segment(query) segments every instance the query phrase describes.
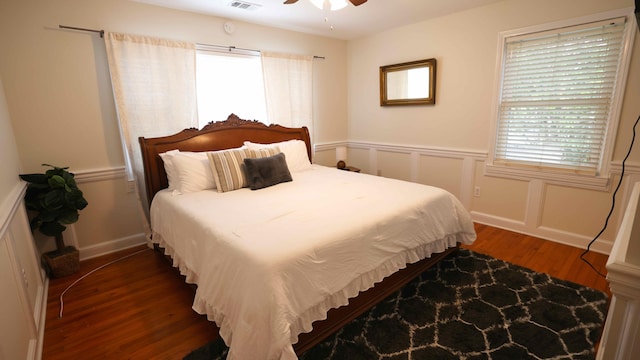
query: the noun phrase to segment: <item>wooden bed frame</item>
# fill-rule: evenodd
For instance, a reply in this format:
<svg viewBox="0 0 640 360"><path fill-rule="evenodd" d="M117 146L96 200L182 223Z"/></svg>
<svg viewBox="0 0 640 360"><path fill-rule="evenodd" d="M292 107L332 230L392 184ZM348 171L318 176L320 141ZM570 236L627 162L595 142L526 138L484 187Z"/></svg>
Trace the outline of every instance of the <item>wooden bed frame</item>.
<svg viewBox="0 0 640 360"><path fill-rule="evenodd" d="M196 152L221 150L243 146L244 141L259 143L272 143L294 139L303 140L306 144L309 159L312 159L311 144L308 129L304 127L300 128L288 128L277 125L266 125L257 121L242 120L232 113L225 121L208 123L202 130L187 129L173 135L154 138L139 138L143 160L147 198L150 205L155 193L169 186L163 162L158 154L171 150L192 151ZM293 346L298 355L316 345L366 311L398 290L417 276L452 253L458 250L456 246L406 267L391 275L370 289L361 293L355 298L350 299L349 304L329 311L325 320L313 322L313 331L299 335L299 341Z"/></svg>

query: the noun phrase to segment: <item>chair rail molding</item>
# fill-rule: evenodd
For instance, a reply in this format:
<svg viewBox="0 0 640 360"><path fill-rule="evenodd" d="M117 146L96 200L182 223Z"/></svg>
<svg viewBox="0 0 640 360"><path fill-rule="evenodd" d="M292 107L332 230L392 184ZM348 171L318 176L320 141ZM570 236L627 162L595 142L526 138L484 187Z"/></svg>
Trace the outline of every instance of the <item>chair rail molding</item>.
<svg viewBox="0 0 640 360"><path fill-rule="evenodd" d="M4 234L7 230L7 229L17 210L20 206L24 197L27 186L26 182L21 181L15 185L9 195L0 206L0 235Z"/></svg>
<svg viewBox="0 0 640 360"><path fill-rule="evenodd" d="M124 178L126 174L124 166L119 166L115 167L103 168L82 170L74 171L75 178L78 183L83 183L96 181L109 180Z"/></svg>

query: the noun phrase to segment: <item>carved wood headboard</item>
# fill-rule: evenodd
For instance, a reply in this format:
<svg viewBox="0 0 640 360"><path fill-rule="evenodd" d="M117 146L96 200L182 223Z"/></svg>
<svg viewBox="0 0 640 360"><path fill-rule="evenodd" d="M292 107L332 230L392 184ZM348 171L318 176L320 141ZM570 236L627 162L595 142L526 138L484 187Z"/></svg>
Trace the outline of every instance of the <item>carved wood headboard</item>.
<svg viewBox="0 0 640 360"><path fill-rule="evenodd" d="M223 150L242 146L245 140L257 143L272 143L295 139L305 141L308 155L311 162L312 153L309 133L307 127L295 128L289 128L278 125L266 125L258 121L244 120L232 113L225 121L211 122L200 130L194 128L182 130L181 132L168 136L152 138L139 137L143 162L147 200L149 206L156 192L168 187L168 182L163 162L159 154L172 150L190 151L195 152Z"/></svg>

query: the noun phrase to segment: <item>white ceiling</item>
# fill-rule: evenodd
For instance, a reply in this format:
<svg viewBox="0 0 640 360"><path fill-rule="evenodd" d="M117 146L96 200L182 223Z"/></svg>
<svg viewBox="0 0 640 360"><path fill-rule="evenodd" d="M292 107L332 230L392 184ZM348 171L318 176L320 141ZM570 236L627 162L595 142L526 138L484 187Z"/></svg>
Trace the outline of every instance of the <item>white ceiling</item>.
<svg viewBox="0 0 640 360"><path fill-rule="evenodd" d="M212 15L232 20L236 20L346 40L353 39L396 27L409 24L471 8L497 2L503 0L371 0L357 7L350 4L345 8L334 12L326 12L315 7L307 0L299 0L296 4L283 5L284 0L239 0L246 3L257 5L255 10L243 10L229 6L234 0L131 0L133 1L182 10Z"/></svg>

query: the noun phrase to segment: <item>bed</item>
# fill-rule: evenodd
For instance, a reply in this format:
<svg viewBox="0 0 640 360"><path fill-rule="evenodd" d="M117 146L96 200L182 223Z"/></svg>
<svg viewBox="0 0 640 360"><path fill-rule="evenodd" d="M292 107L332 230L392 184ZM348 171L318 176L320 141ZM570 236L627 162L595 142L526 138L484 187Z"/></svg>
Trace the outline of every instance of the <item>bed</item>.
<svg viewBox="0 0 640 360"><path fill-rule="evenodd" d="M228 359L294 359L398 289L432 265L457 250L459 244L474 242L475 232L469 214L454 196L441 189L413 183L345 171L313 164L310 138L306 128L289 128L240 119L232 113L226 121L212 122L201 130L190 129L165 137L139 139L142 152L153 242L163 249L189 283L197 285L193 309L218 325L221 336L230 348ZM285 158L291 177L254 191L239 183L225 189L225 178L229 179L229 163L223 166L213 160L231 154L248 154L249 147L256 159L247 160L247 175L255 164L272 164ZM178 156L183 162L187 156L197 156L201 164L187 168L213 171L216 186L205 188L204 181L189 191L169 185L176 182L176 169L165 167L165 163L180 164L169 156ZM189 172L188 182L198 177ZM245 179L253 189L253 179Z"/></svg>

